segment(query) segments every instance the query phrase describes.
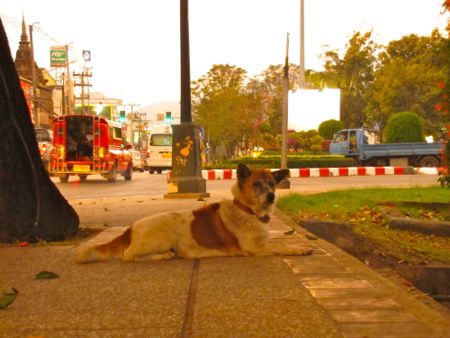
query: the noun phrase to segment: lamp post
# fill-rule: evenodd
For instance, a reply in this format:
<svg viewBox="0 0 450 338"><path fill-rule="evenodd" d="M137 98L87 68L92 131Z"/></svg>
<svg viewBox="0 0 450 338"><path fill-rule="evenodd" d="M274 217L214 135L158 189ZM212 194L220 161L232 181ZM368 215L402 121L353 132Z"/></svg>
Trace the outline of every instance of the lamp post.
<svg viewBox="0 0 450 338"><path fill-rule="evenodd" d="M34 56L33 33L34 25L39 25L39 22L35 22L31 25L29 25L30 44L31 56L30 60L31 64L32 86L32 109L34 120L35 127L39 127L40 125L39 106L38 104L36 82L37 82L36 77L35 61Z"/></svg>
<svg viewBox="0 0 450 338"><path fill-rule="evenodd" d="M206 181L202 176L201 170L200 149L200 128L192 123L191 107L190 68L189 41L188 4L188 0L180 0L180 39L181 61L181 109L180 124L176 124L172 125L173 133L172 158L172 174L168 184L168 193L164 196L167 198L190 198L209 197L209 193L206 193Z"/></svg>
<svg viewBox="0 0 450 338"><path fill-rule="evenodd" d="M282 138L281 161L281 169L287 169L287 140L288 118L288 103L289 81L289 63L288 59L289 49L289 33L287 33L286 44L286 53L284 70L283 79L283 95L282 118ZM290 188L290 182L287 177L278 184L277 188L287 189Z"/></svg>

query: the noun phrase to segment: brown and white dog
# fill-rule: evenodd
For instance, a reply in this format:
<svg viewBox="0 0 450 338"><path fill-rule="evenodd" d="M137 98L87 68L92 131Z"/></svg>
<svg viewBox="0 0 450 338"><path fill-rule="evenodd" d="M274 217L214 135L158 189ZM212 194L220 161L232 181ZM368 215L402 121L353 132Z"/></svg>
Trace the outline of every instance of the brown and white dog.
<svg viewBox="0 0 450 338"><path fill-rule="evenodd" d="M193 211L161 213L146 217L137 221L122 234L108 243L97 245L88 242L80 246L77 251L77 262L84 263L106 260L111 257L121 257L125 262L143 258L152 260L169 259L173 257L192 258L227 256L300 255L307 255L311 253L309 249L290 246L281 242L275 243L269 242L269 236L266 228L269 221L271 208L275 200L275 186L290 173L287 169L272 172L268 170L258 169L251 170L243 164L239 164L237 170L237 183L232 187L233 201L227 200L217 203L208 204L201 208Z"/></svg>

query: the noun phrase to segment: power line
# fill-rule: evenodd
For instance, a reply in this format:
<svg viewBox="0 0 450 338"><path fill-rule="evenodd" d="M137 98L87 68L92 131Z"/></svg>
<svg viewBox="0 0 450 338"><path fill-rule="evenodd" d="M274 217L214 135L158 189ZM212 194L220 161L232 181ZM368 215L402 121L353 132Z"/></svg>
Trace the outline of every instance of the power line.
<svg viewBox="0 0 450 338"><path fill-rule="evenodd" d="M53 42L60 45L64 45L64 44L52 37L41 28L39 27L33 27L33 31L35 31L39 33L41 33L42 36L49 41ZM16 27L21 27L21 22L15 19L3 14L0 14L0 16L4 22Z"/></svg>

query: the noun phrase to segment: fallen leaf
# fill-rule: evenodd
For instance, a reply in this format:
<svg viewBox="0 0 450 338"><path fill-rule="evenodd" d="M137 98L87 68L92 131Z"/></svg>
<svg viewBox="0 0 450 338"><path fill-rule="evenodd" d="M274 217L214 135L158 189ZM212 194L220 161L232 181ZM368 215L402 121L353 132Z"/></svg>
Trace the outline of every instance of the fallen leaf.
<svg viewBox="0 0 450 338"><path fill-rule="evenodd" d="M137 200L137 203L143 203L143 200Z"/></svg>
<svg viewBox="0 0 450 338"><path fill-rule="evenodd" d="M0 292L0 309L4 309L8 307L11 303L13 303L16 298L18 294L18 292L15 288L7 286L3 287Z"/></svg>
<svg viewBox="0 0 450 338"><path fill-rule="evenodd" d="M319 238L311 234L305 234L305 237L309 240L316 240Z"/></svg>
<svg viewBox="0 0 450 338"><path fill-rule="evenodd" d="M59 274L58 276L56 273L49 271L42 271L37 274L36 274L35 278L38 279L48 279L59 278Z"/></svg>
<svg viewBox="0 0 450 338"><path fill-rule="evenodd" d="M284 235L291 235L295 233L295 229L291 229L291 230L285 232Z"/></svg>
<svg viewBox="0 0 450 338"><path fill-rule="evenodd" d="M29 243L25 241L17 243L17 247L28 247L29 245Z"/></svg>

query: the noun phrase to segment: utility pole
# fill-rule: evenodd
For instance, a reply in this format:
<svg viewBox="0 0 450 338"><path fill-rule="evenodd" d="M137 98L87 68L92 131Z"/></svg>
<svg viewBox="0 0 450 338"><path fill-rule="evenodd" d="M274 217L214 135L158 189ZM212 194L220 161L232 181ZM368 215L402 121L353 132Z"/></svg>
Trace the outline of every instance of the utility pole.
<svg viewBox="0 0 450 338"><path fill-rule="evenodd" d="M34 54L33 35L33 26L38 23L36 22L31 25L29 25L30 43L31 53L31 58L30 62L31 62L32 85L32 108L34 120L35 127L40 127L39 104L37 96L37 84L35 64Z"/></svg>
<svg viewBox="0 0 450 338"><path fill-rule="evenodd" d="M299 88L302 89L305 87L305 38L304 11L304 0L300 0L300 71L299 84Z"/></svg>
<svg viewBox="0 0 450 338"><path fill-rule="evenodd" d="M67 79L65 84L63 82L63 88L66 84L67 88L67 92L66 90L67 96L67 111L65 111L69 114L73 114L72 103L72 93L71 86L70 73L69 64L70 66L69 57L69 45L65 45L66 55L66 69Z"/></svg>
<svg viewBox="0 0 450 338"><path fill-rule="evenodd" d="M288 58L289 52L289 33L287 33L286 42L286 53L284 70L283 83L283 95L282 118L282 140L281 163L281 169L287 169L287 140L288 118L288 104L289 82L289 62ZM277 188L281 188L286 189L290 188L290 181L286 178L280 182Z"/></svg>
<svg viewBox="0 0 450 338"><path fill-rule="evenodd" d="M73 75L74 77L78 77L81 81L78 83L74 82L74 86L80 86L81 88L81 96L77 98L82 100L82 114L86 114L85 105L85 101L84 87L90 87L92 86L89 82L85 83L85 78L89 78L92 77L92 73L89 73L88 71L84 71L80 73L75 73L74 71ZM88 100L89 98L89 93L87 96Z"/></svg>
<svg viewBox="0 0 450 338"><path fill-rule="evenodd" d="M202 176L200 154L200 129L192 123L191 106L191 93L189 40L188 0L180 0L180 28L181 72L181 86L180 90L181 96L181 123L172 125L173 133L172 158L172 175L168 183L168 193L164 196L167 198L192 198L209 197L209 193L206 193L206 181Z"/></svg>

